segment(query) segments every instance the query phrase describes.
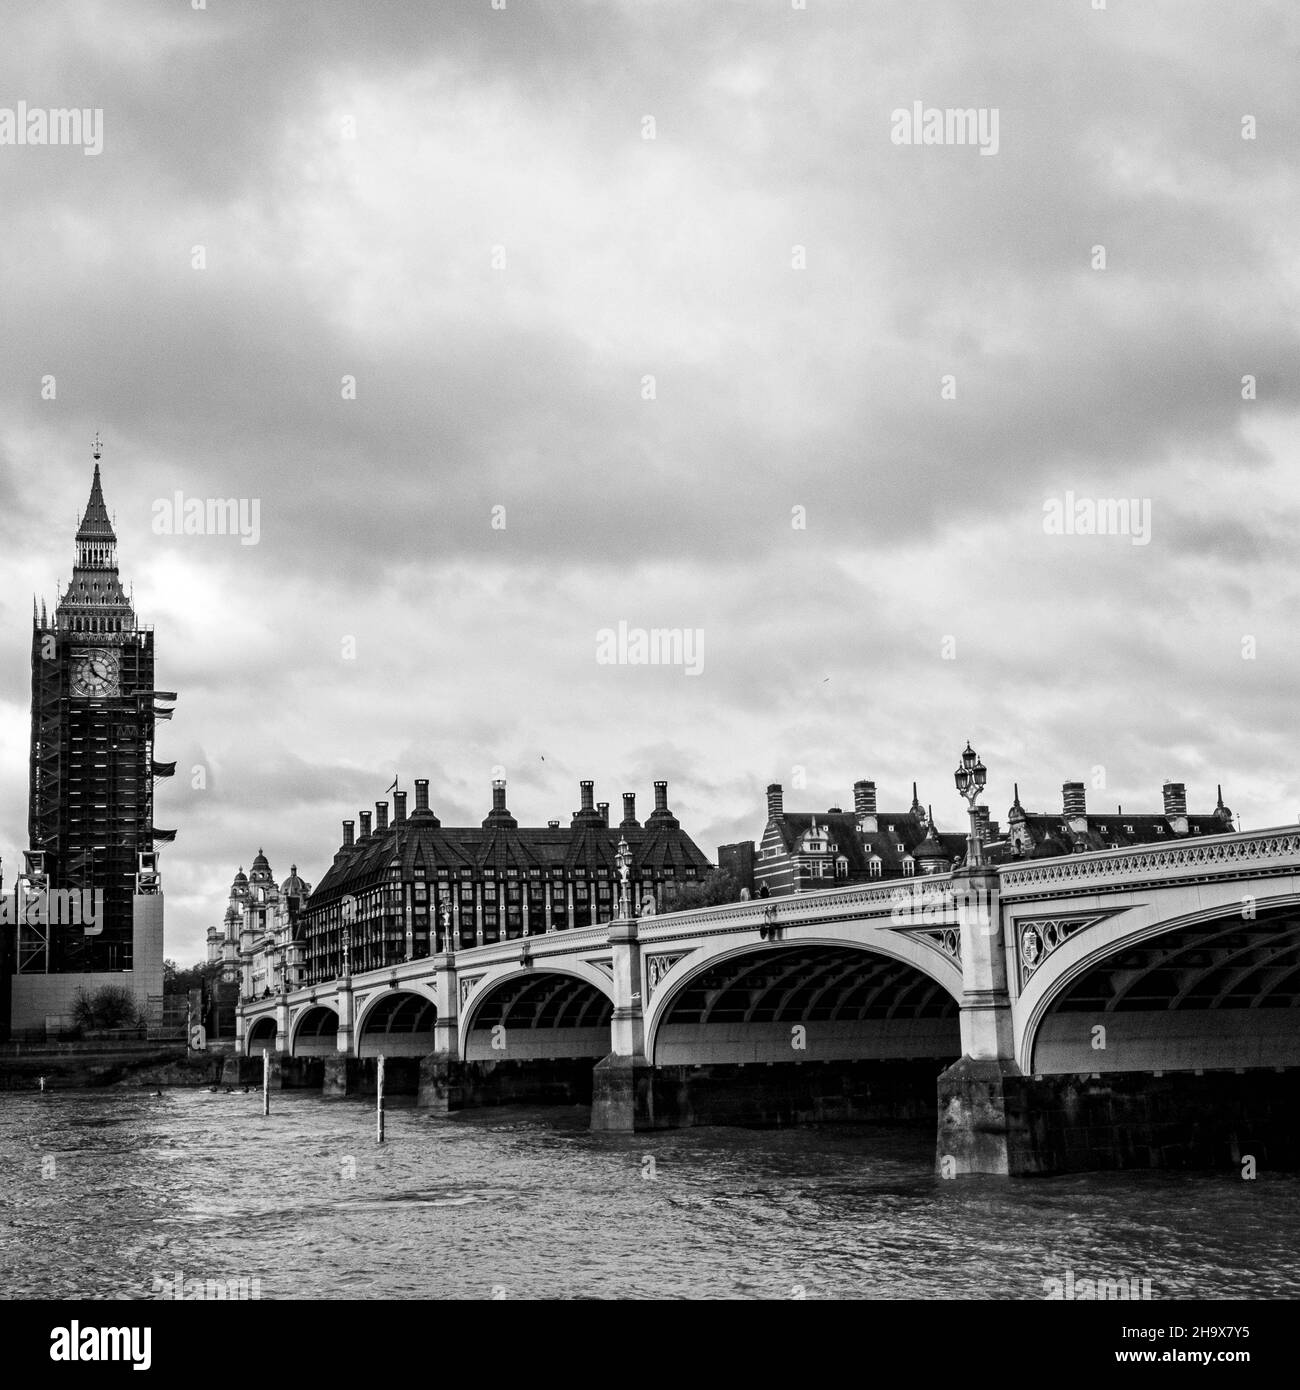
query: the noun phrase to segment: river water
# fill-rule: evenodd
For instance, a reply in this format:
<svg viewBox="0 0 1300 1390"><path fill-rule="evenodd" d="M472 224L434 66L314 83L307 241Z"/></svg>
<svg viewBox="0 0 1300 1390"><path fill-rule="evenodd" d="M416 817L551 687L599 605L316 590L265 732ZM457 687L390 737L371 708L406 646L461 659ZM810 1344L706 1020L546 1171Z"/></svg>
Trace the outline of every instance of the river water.
<svg viewBox="0 0 1300 1390"><path fill-rule="evenodd" d="M925 1129L865 1126L775 1130L700 1129L622 1136L589 1133L586 1109L490 1109L444 1117L390 1103L385 1145L376 1145L373 1103L274 1092L270 1117L261 1116L261 1095L175 1090L162 1095L101 1091L0 1095L0 1297L153 1298L169 1280L245 1280L263 1298L1044 1298L1049 1279L1146 1279L1153 1298L1294 1298L1300 1289L1300 1179L1293 1175L1105 1174L1026 1180L942 1180L933 1175L933 1134Z"/></svg>

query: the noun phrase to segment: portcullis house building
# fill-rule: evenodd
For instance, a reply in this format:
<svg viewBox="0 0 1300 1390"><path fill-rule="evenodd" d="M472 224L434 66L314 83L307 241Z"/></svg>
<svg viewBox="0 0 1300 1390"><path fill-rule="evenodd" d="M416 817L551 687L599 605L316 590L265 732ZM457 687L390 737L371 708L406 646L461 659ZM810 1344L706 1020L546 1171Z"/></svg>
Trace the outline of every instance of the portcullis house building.
<svg viewBox="0 0 1300 1390"><path fill-rule="evenodd" d="M609 922L618 914L618 885L615 858L621 840L631 853L631 891L642 915L665 907L675 886L700 881L712 867L669 809L666 781L654 783L654 807L643 823L636 818L635 793L623 793L623 819L611 824L608 802L595 803L593 782L580 782L580 806L566 826L556 819L541 827L522 827L507 808L505 781L492 783L492 807L479 827L445 827L429 805L429 779L415 779L415 806L408 816L406 792L395 791L391 823L387 801L377 801L373 821L369 811L359 813L360 834L351 820L343 821L343 841L298 919L295 985L331 980L343 973L345 948L350 971L364 972L436 953Z"/></svg>

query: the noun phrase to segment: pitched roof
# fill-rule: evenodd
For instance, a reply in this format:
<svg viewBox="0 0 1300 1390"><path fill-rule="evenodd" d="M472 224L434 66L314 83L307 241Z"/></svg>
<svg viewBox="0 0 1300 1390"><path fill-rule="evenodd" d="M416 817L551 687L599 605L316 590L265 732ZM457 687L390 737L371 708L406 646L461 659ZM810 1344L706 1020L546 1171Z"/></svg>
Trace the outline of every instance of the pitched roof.
<svg viewBox="0 0 1300 1390"><path fill-rule="evenodd" d="M87 505L76 536L77 540L92 540L101 539L116 540L115 535L103 496L99 464L95 463L92 484Z"/></svg>
<svg viewBox="0 0 1300 1390"><path fill-rule="evenodd" d="M1032 847L1029 854L1016 854L1009 845L1001 857L1054 857L1078 852L1159 843L1173 843L1193 837L1222 834L1232 830L1231 822L1220 815L1187 815L1187 832L1177 833L1169 818L1161 814L1135 814L1118 811L1111 813L1090 813L1084 817L1086 829L1072 832L1063 813L1026 813L1012 806L1011 830L1023 824Z"/></svg>
<svg viewBox="0 0 1300 1390"><path fill-rule="evenodd" d="M310 907L325 905L343 894L364 891L386 880L390 866L396 861L405 880L413 877L416 864L423 864L426 876L435 877L440 869L505 872L511 869L572 872L586 868L607 868L612 876L619 838L627 839L635 872L660 871L670 865L676 870L693 867L702 875L711 864L681 827L663 824L625 829L593 819L565 827L515 827L500 823L464 828L445 827L417 814L361 839L352 848L340 850L310 897Z"/></svg>

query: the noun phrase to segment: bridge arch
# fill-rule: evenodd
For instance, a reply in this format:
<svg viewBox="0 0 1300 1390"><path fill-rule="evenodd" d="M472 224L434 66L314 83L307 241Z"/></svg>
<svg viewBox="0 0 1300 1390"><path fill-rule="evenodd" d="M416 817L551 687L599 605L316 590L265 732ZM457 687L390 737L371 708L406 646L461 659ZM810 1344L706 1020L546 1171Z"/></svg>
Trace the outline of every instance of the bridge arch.
<svg viewBox="0 0 1300 1390"><path fill-rule="evenodd" d="M1066 940L1031 979L1019 1003L1023 1021L1017 1055L1022 1071L1042 1073L1213 1069L1300 1065L1300 904L1300 894L1294 891L1251 899L1250 911L1243 911L1242 883L1237 882L1209 895L1215 902L1159 919L1146 903Z"/></svg>
<svg viewBox="0 0 1300 1390"><path fill-rule="evenodd" d="M882 932L868 944L839 937L798 938L777 942L757 941L697 949L663 972L646 1014L646 1057L654 1065L842 1060L954 1060L961 1054L959 1016L961 977L957 964L904 933Z"/></svg>
<svg viewBox="0 0 1300 1390"><path fill-rule="evenodd" d="M436 1005L427 995L411 990L386 988L378 991L364 1002L356 1023L356 1053L359 1058L376 1057L382 1054L388 1057L402 1056L419 1057L433 1053L435 1049L434 1027L437 1017Z"/></svg>
<svg viewBox="0 0 1300 1390"><path fill-rule="evenodd" d="M291 1022L289 1054L296 1057L336 1055L338 1048L339 1015L335 1008L322 1004L310 1004L298 1011Z"/></svg>
<svg viewBox="0 0 1300 1390"><path fill-rule="evenodd" d="M586 962L572 961L559 968L510 966L497 968L476 979L463 1007L459 1024L459 1053L465 1061L526 1061L560 1059L602 1059L611 1052L612 983L608 975Z"/></svg>
<svg viewBox="0 0 1300 1390"><path fill-rule="evenodd" d="M249 1027L246 1040L247 1055L256 1056L263 1050L276 1051L279 1040L277 1022L274 1013L267 1013L256 1018Z"/></svg>

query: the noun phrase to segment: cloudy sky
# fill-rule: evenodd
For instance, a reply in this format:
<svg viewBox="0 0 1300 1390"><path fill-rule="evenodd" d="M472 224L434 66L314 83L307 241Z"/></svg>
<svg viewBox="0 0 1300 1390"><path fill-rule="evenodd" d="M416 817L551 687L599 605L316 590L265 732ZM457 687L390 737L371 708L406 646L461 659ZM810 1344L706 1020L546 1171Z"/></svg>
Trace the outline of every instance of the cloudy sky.
<svg viewBox="0 0 1300 1390"><path fill-rule="evenodd" d="M196 960L236 869L264 845L275 871L320 879L345 817L423 775L445 825L481 821L499 767L521 822L569 816L585 776L608 802L667 777L673 807L704 850L761 832L765 784L783 781L791 810L845 805L859 776L877 781L882 805L906 805L914 777L944 829L965 823L950 772L967 737L989 764L992 814L1004 817L1014 779L1031 808L1057 809L1062 780L1087 780L1091 806L1157 810L1164 779L1186 781L1192 810L1210 810L1217 780L1247 829L1295 821L1300 805L1295 729L1300 370L1297 54L1300 14L1289 0L1235 7L1190 0L1026 3L664 0L285 3L82 2L5 8L0 108L102 108L103 151L0 144L0 847L10 879L26 839L30 602L68 579L97 429L124 577L158 633L159 684L181 696L158 753L179 763L155 819L181 833L165 853L169 956ZM597 662L597 631L619 625L701 630L704 669ZM259 539L153 533L157 500L256 498ZM996 112L998 146L896 144L898 109ZM1150 536L1048 534L1044 506L1129 498Z"/></svg>

